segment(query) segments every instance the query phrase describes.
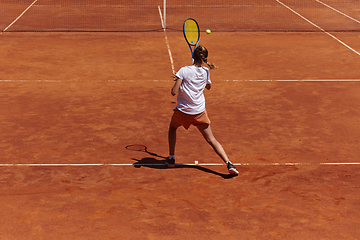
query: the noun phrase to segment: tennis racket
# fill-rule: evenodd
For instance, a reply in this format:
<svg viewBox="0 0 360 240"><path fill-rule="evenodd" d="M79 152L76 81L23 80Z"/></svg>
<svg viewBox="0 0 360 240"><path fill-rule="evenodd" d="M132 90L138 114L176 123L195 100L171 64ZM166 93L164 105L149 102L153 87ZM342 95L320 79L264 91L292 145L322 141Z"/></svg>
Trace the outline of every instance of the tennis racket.
<svg viewBox="0 0 360 240"><path fill-rule="evenodd" d="M199 42L200 36L200 29L198 24L195 19L189 18L185 20L183 26L183 31L185 39L189 46L191 53L192 57L193 55L193 53Z"/></svg>

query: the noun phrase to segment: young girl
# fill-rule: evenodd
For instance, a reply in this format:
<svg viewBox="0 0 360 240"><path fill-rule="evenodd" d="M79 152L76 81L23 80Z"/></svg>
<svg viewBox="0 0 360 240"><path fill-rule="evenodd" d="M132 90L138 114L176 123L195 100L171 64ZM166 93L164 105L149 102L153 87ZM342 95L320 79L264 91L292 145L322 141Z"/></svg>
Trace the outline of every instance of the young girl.
<svg viewBox="0 0 360 240"><path fill-rule="evenodd" d="M238 175L238 171L235 167L229 160L222 146L214 137L210 127L210 122L205 107L205 98L203 92L204 88L210 90L211 84L208 68L201 66L205 63L212 69L216 69L215 65L207 62L208 52L206 48L200 45L194 51L193 56L194 64L191 66L182 67L173 77L175 79L175 83L171 90L173 96L177 95L177 105L171 120L168 137L169 143L169 156L166 161L166 164L170 167L175 167L175 158L176 132L178 127L183 126L186 130L192 125L196 126L210 145L226 164L230 174Z"/></svg>

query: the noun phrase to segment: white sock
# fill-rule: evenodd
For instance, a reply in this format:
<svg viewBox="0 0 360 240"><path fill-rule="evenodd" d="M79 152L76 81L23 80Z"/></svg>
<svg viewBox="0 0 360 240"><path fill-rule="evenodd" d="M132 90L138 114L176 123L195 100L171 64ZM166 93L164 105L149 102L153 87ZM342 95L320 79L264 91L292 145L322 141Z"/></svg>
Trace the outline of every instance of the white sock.
<svg viewBox="0 0 360 240"><path fill-rule="evenodd" d="M175 159L174 155L169 155L169 159Z"/></svg>

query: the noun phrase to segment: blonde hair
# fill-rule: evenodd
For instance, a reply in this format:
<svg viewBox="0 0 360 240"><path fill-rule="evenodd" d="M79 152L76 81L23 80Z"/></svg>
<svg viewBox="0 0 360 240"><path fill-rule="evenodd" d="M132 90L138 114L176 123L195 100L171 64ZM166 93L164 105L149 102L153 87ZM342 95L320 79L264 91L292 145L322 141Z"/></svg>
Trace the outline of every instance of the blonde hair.
<svg viewBox="0 0 360 240"><path fill-rule="evenodd" d="M205 63L209 66L210 69L215 69L218 67L215 64L211 63L210 64L207 60L208 55L208 51L204 46L200 45L198 46L197 46L193 54L193 56L194 62L198 62L201 61Z"/></svg>

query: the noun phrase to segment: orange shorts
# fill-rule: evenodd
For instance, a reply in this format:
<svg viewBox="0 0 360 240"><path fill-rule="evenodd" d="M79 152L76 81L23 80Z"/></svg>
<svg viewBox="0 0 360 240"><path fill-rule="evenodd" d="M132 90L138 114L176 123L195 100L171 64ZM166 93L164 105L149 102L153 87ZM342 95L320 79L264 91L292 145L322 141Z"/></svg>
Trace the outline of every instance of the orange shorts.
<svg viewBox="0 0 360 240"><path fill-rule="evenodd" d="M186 129L187 129L192 125L196 126L201 125L210 125L210 120L207 114L207 112L206 110L203 112L199 114L193 115L186 114L182 112L176 108L175 110L174 108L174 113L171 120L170 126L175 127L182 126Z"/></svg>

